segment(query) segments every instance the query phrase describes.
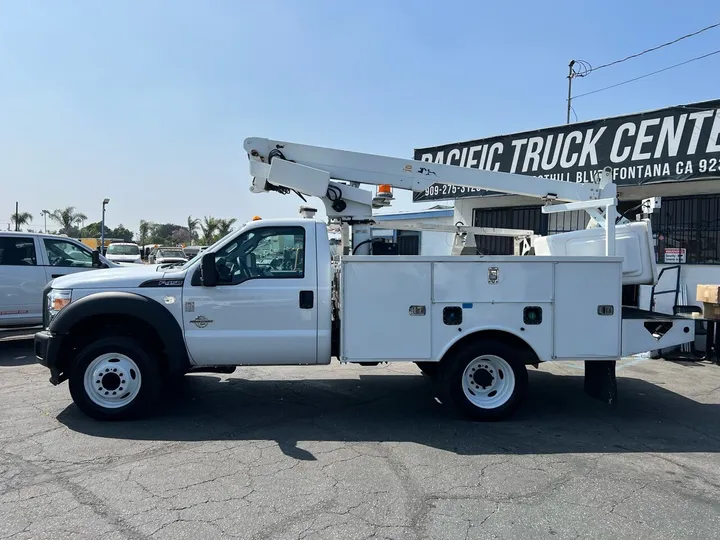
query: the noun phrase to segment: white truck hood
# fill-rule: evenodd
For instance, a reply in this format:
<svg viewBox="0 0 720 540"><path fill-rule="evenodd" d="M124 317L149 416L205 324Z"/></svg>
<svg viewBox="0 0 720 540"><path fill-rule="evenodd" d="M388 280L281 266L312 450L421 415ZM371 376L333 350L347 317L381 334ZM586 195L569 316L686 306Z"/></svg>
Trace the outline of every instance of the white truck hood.
<svg viewBox="0 0 720 540"><path fill-rule="evenodd" d="M112 290L137 287L148 280L166 278L183 279L186 271L178 271L178 268L163 268L159 265L125 264L115 268L94 270L66 275L52 280L52 287L58 289L105 289Z"/></svg>

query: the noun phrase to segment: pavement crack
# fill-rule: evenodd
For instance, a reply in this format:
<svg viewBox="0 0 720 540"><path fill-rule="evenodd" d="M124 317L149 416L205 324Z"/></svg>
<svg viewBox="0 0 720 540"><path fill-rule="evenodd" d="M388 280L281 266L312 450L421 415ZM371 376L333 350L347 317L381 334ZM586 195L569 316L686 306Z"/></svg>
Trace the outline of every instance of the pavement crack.
<svg viewBox="0 0 720 540"><path fill-rule="evenodd" d="M494 510L483 519L478 525L478 527L480 527L486 523L490 518L498 512L500 508L500 504L499 502L495 502L495 506Z"/></svg>

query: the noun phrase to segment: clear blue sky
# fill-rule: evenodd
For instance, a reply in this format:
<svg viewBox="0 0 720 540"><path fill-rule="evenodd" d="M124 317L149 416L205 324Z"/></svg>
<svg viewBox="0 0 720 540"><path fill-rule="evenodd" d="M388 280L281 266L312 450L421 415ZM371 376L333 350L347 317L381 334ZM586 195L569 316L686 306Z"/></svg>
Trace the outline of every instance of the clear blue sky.
<svg viewBox="0 0 720 540"><path fill-rule="evenodd" d="M182 0L68 1L0 0L0 228L5 228L16 201L35 216L34 225L42 226L40 210L74 205L93 221L99 219L102 199L109 196L107 223L137 229L139 219L184 223L188 214L238 218L295 216L301 201L294 196L252 195L242 143L246 136L259 136L396 156L412 156L412 148L544 127L564 123L568 60L579 57L597 66L720 21L720 5L716 0L663 3L644 0L482 2L478 1L374 0L194 1ZM619 88L576 100L575 107L580 121L720 97L720 59L719 55ZM720 29L715 29L668 48L575 81L577 94L611 84L720 48ZM399 209L421 208L406 195L394 207Z"/></svg>

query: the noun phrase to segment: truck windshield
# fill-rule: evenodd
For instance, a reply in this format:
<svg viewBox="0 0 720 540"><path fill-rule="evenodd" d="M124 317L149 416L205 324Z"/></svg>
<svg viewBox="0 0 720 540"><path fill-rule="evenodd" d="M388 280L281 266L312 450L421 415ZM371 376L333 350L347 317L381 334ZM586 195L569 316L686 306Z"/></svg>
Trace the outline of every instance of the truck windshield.
<svg viewBox="0 0 720 540"><path fill-rule="evenodd" d="M138 246L134 245L122 245L112 244L108 246L106 254L111 255L139 255L140 253Z"/></svg>
<svg viewBox="0 0 720 540"><path fill-rule="evenodd" d="M177 249L163 249L157 251L157 257L176 257L185 258L185 254L183 250Z"/></svg>

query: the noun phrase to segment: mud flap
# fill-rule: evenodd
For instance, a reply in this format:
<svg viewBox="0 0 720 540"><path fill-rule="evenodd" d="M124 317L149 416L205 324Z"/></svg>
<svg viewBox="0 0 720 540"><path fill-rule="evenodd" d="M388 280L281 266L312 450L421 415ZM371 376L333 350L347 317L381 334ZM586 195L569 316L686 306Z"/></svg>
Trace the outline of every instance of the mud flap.
<svg viewBox="0 0 720 540"><path fill-rule="evenodd" d="M585 361L585 366L584 389L587 394L592 397L611 405L616 405L617 399L616 361Z"/></svg>

